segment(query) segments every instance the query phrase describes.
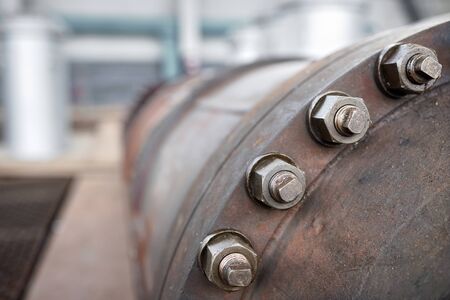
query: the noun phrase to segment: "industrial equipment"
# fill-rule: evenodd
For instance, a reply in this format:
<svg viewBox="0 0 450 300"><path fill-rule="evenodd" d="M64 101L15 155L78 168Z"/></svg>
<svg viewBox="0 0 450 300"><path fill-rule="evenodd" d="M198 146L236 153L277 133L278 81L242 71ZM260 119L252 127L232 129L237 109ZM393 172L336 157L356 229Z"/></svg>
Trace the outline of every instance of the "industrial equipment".
<svg viewBox="0 0 450 300"><path fill-rule="evenodd" d="M269 60L230 70L222 74L201 73L151 91L131 113L125 134L125 176L129 185L136 277L142 299L404 299L442 299L450 296L450 25L448 15L372 37L311 64L297 59Z"/></svg>

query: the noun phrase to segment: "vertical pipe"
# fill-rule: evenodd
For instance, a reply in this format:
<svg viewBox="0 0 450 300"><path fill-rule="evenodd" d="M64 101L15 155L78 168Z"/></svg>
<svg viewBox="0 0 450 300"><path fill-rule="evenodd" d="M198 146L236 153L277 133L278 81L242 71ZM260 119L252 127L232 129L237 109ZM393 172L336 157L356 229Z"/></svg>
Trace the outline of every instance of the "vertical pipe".
<svg viewBox="0 0 450 300"><path fill-rule="evenodd" d="M175 19L171 18L165 22L161 30L160 37L163 47L163 58L162 56L163 64L163 76L165 80L172 80L177 77L181 73L180 68L179 54L177 50L177 41Z"/></svg>
<svg viewBox="0 0 450 300"><path fill-rule="evenodd" d="M3 98L5 106L5 135L8 148L12 156L25 160L43 160L53 158L62 152L65 146L68 126L66 76L64 62L58 46L62 35L62 28L49 20L42 17L21 15L6 19L2 30L4 94Z"/></svg>
<svg viewBox="0 0 450 300"><path fill-rule="evenodd" d="M199 0L178 0L177 4L178 16L178 24L179 44L182 62L185 71L189 74L195 73L201 66L201 39L200 12Z"/></svg>

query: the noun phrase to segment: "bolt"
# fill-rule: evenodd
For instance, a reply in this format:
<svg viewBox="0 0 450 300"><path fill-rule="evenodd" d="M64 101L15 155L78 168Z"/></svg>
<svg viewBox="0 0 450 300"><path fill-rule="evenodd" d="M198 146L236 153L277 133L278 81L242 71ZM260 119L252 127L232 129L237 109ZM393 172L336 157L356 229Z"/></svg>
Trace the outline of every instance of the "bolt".
<svg viewBox="0 0 450 300"><path fill-rule="evenodd" d="M219 265L219 272L222 279L225 282L230 286L235 287L245 287L249 285L252 281L253 277L252 270L250 263L247 258L243 255L239 253L231 253L224 257L221 261Z"/></svg>
<svg viewBox="0 0 450 300"><path fill-rule="evenodd" d="M294 201L303 191L303 186L298 179L294 174L288 171L280 171L274 175L271 179L269 184L270 188L270 193L275 200L282 203L288 203Z"/></svg>
<svg viewBox="0 0 450 300"><path fill-rule="evenodd" d="M370 116L367 108L362 98L353 97L341 92L329 92L316 97L312 102L309 111L309 123L310 131L315 138L322 144L329 146L340 144L349 144L354 143L362 139L367 131L370 124Z"/></svg>
<svg viewBox="0 0 450 300"><path fill-rule="evenodd" d="M306 180L305 173L297 167L291 158L279 153L268 153L257 158L253 161L247 170L246 176L247 180L247 189L250 196L254 199L272 208L279 209L287 209L299 203L303 197L306 187Z"/></svg>
<svg viewBox="0 0 450 300"><path fill-rule="evenodd" d="M366 124L367 117L364 111L357 107L353 105L347 105L340 108L336 114L334 120L336 129L342 134L346 136L350 136L354 135L359 134L363 131Z"/></svg>
<svg viewBox="0 0 450 300"><path fill-rule="evenodd" d="M229 291L234 291L247 286L252 282L256 274L257 268L258 257L248 239L242 234L234 230L223 230L209 235L202 241L198 259L199 264L208 280L220 288Z"/></svg>
<svg viewBox="0 0 450 300"><path fill-rule="evenodd" d="M408 63L408 74L411 80L418 84L422 84L438 78L441 76L442 66L433 56L427 55L416 55L411 58Z"/></svg>
<svg viewBox="0 0 450 300"><path fill-rule="evenodd" d="M380 54L378 61L378 81L380 85L387 94L394 97L399 97L408 94L416 94L421 93L430 88L441 75L442 66L439 62L436 54L432 49L416 44L395 44L384 49Z"/></svg>

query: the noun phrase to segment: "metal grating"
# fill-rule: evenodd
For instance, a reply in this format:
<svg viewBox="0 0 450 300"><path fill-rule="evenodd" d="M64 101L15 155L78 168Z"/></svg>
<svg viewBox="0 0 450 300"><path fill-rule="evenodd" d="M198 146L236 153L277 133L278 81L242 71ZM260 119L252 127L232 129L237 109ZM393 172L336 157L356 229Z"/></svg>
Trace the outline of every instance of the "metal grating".
<svg viewBox="0 0 450 300"><path fill-rule="evenodd" d="M23 298L24 292L40 253L47 240L51 225L58 210L64 199L70 184L70 178L52 178L22 179L0 179L0 300L14 300Z"/></svg>

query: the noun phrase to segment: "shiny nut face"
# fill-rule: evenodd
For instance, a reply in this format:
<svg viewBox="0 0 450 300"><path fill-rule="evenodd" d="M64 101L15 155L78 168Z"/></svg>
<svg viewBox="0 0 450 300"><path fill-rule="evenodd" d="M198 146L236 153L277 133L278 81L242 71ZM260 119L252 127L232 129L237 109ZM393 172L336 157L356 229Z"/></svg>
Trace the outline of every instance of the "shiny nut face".
<svg viewBox="0 0 450 300"><path fill-rule="evenodd" d="M289 203L293 201L302 194L305 188L303 184L295 174L291 172L287 171L279 171L271 178L269 187L271 196L278 202L285 203Z"/></svg>
<svg viewBox="0 0 450 300"><path fill-rule="evenodd" d="M215 234L206 238L200 254L200 260L202 268L208 280L224 290L233 291L249 285L252 281L257 271L257 255L247 240L242 236L234 232L225 232Z"/></svg>
<svg viewBox="0 0 450 300"><path fill-rule="evenodd" d="M426 83L432 80L438 79L441 75L442 69L442 65L438 61L436 57L432 55L424 55L420 54L412 57L409 61L407 67L408 75L412 81L418 84Z"/></svg>
<svg viewBox="0 0 450 300"><path fill-rule="evenodd" d="M435 52L428 48L414 44L396 44L383 50L380 55L378 65L378 75L379 83L387 94L397 97L408 94L421 93L430 88L441 75L442 66L439 62Z"/></svg>
<svg viewBox="0 0 450 300"><path fill-rule="evenodd" d="M224 282L230 286L237 287L244 287L249 286L253 279L253 272L252 267L249 261L246 256L240 253L236 252L226 255L221 261L219 267L219 272L221 277Z"/></svg>
<svg viewBox="0 0 450 300"><path fill-rule="evenodd" d="M364 103L363 99L355 97L351 97L341 93L334 93L332 92L318 97L312 102L310 110L310 129L316 139L320 142L326 145L349 144L359 141L366 133L370 124L370 116L367 108Z"/></svg>
<svg viewBox="0 0 450 300"><path fill-rule="evenodd" d="M359 107L351 105L347 105L340 108L336 114L334 119L336 128L342 135L349 136L360 134L364 129L366 125L366 119L367 117L364 111L359 108Z"/></svg>
<svg viewBox="0 0 450 300"><path fill-rule="evenodd" d="M255 200L259 201L268 206L277 209L287 209L297 204L303 197L306 187L306 182L305 173L296 166L291 159L280 154L270 154L260 157L255 160L247 171L247 186L249 193Z"/></svg>

